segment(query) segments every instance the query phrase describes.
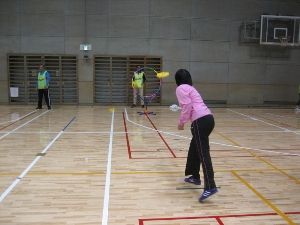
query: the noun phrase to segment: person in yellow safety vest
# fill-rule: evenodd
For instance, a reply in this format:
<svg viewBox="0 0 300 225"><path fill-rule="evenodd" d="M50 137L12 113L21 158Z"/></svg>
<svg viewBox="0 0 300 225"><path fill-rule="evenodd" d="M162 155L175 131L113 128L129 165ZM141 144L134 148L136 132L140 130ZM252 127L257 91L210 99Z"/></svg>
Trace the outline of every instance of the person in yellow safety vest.
<svg viewBox="0 0 300 225"><path fill-rule="evenodd" d="M49 92L48 87L49 89L50 76L49 72L44 69L44 65L42 64L40 64L39 69L37 80L38 98L38 105L36 109L42 109L42 105L43 95L48 108L49 111L51 108L51 101L49 96Z"/></svg>
<svg viewBox="0 0 300 225"><path fill-rule="evenodd" d="M142 108L144 108L144 95L143 93L144 89L144 85L146 81L146 78L144 73L144 69L139 66L138 66L136 71L134 73L132 77L133 98L133 103L131 107L136 107L137 103L137 95L139 95L139 97L141 104Z"/></svg>

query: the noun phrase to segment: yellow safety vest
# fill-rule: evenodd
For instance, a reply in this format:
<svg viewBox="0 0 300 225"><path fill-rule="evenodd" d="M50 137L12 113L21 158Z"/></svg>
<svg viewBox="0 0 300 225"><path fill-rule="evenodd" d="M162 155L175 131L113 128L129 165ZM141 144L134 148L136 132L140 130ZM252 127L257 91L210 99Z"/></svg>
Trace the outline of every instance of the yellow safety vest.
<svg viewBox="0 0 300 225"><path fill-rule="evenodd" d="M137 88L139 89L143 87L144 79L143 81L144 73L145 72L134 72L134 75L132 79L132 86L133 88Z"/></svg>
<svg viewBox="0 0 300 225"><path fill-rule="evenodd" d="M43 71L45 72L39 72L38 75L38 89L44 89L48 88L47 85L46 76L46 72L48 71Z"/></svg>

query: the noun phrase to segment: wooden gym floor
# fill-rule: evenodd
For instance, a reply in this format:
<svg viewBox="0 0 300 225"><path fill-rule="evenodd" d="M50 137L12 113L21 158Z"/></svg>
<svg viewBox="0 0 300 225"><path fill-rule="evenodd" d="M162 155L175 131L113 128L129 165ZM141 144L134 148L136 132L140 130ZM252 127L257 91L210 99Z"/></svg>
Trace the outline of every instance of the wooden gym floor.
<svg viewBox="0 0 300 225"><path fill-rule="evenodd" d="M108 225L238 225L265 225L300 224L300 114L291 109L239 108L212 108L217 125L210 138L212 159L215 171L216 182L219 187L219 192L202 204L197 201L204 185L196 186L183 182L187 151L191 135L188 124L183 132L177 130L178 112L170 112L167 106L149 107L156 115L139 115L140 108L93 106L54 106L53 110L33 110L33 106L0 105L0 224L7 225Z"/></svg>

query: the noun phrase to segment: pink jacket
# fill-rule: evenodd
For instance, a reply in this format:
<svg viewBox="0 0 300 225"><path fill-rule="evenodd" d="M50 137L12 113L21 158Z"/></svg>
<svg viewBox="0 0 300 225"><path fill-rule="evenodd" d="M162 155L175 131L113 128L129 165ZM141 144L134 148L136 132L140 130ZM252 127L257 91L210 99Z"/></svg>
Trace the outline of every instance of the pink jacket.
<svg viewBox="0 0 300 225"><path fill-rule="evenodd" d="M181 107L181 111L179 119L179 124L182 125L189 121L193 122L197 119L207 115L212 114L209 108L204 103L202 98L199 93L193 86L186 84L182 84L176 88L176 94L179 105Z"/></svg>

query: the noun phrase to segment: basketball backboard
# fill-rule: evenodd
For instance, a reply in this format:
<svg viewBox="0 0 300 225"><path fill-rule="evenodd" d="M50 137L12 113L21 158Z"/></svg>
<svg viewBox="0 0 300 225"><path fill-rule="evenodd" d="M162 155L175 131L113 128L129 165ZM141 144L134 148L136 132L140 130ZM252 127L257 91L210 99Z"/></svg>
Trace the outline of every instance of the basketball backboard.
<svg viewBox="0 0 300 225"><path fill-rule="evenodd" d="M290 16L263 15L261 17L260 45L276 45L286 47L300 47L300 17Z"/></svg>

